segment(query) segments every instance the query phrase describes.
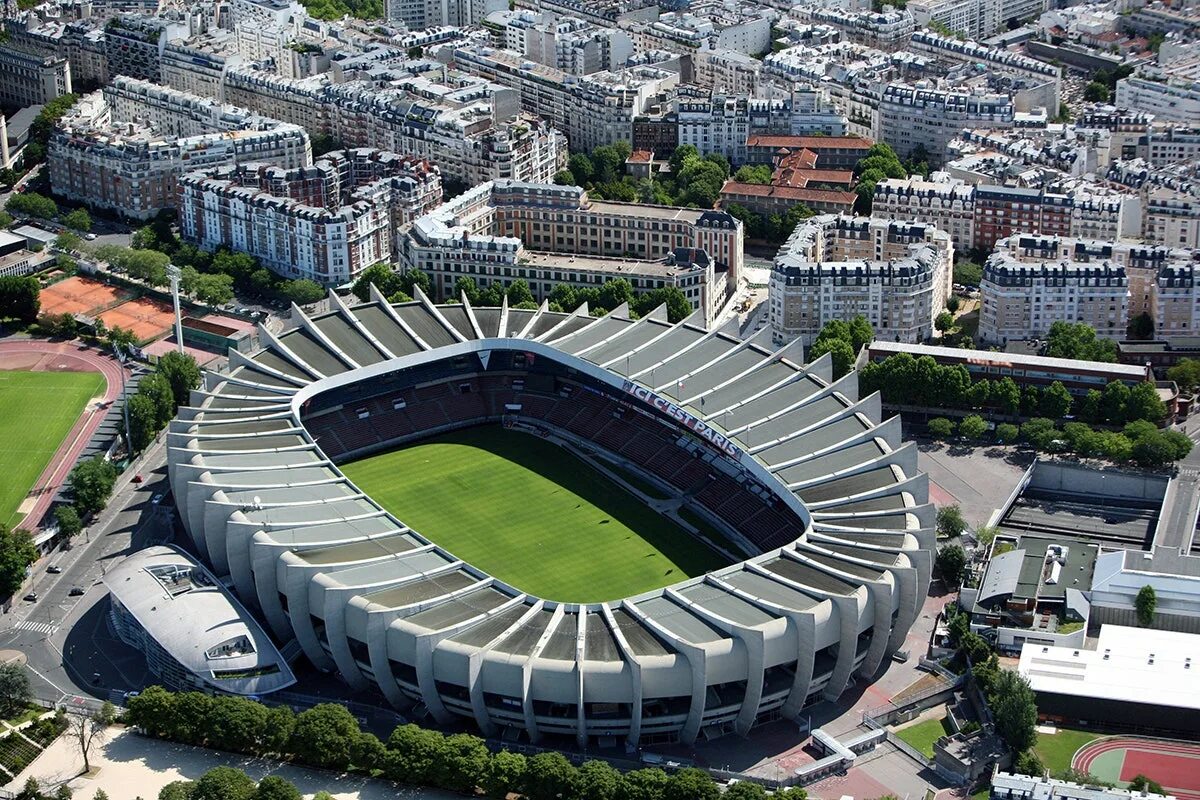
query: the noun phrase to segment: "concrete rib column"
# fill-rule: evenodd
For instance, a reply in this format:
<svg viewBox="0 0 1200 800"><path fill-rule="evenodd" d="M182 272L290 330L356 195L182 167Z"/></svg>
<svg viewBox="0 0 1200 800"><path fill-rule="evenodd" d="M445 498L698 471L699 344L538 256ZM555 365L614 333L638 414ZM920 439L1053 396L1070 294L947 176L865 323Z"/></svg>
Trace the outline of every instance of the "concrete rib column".
<svg viewBox="0 0 1200 800"><path fill-rule="evenodd" d="M438 643L444 635L440 632L431 632L415 636L416 670L419 688L426 707L440 724L448 724L454 717L445 707L437 690L433 667L433 655Z"/></svg>
<svg viewBox="0 0 1200 800"><path fill-rule="evenodd" d="M686 641L650 618L639 610L635 605L626 600L623 604L624 609L645 626L654 630L660 637L669 641L688 661L692 683L688 716L680 733L680 740L686 744L694 743L702 725L706 699L706 687L707 653L704 648Z"/></svg>
<svg viewBox="0 0 1200 800"><path fill-rule="evenodd" d="M370 684L359 668L350 650L345 618L346 596L352 594L357 590L343 587L333 578L325 574L319 574L314 577L313 585L323 595L323 609L326 632L332 658L342 678L356 691L366 691Z"/></svg>
<svg viewBox="0 0 1200 800"><path fill-rule="evenodd" d="M494 646L523 625L540 610L545 602L539 599L528 607L526 612L515 622L503 630L482 646L475 648L468 658L468 689L472 708L477 724L487 737L494 736L495 725L491 720L486 707L481 678L485 656Z"/></svg>
<svg viewBox="0 0 1200 800"><path fill-rule="evenodd" d="M586 656L586 628L588 615L581 606L575 612L577 618L575 652L575 661L577 700L576 736L577 744L582 750L587 744L586 717L584 711L584 690L583 667Z"/></svg>
<svg viewBox="0 0 1200 800"><path fill-rule="evenodd" d="M870 645L865 658L857 673L862 678L871 678L878 669L886 652L891 630L892 586L882 580L864 583L872 607L873 619Z"/></svg>
<svg viewBox="0 0 1200 800"><path fill-rule="evenodd" d="M919 574L915 568L894 567L889 570L897 583L899 614L893 627L887 648L887 654L896 652L903 644L909 630L919 615L922 605L923 593L918 595Z"/></svg>
<svg viewBox="0 0 1200 800"><path fill-rule="evenodd" d="M322 671L332 671L335 666L334 662L324 651L320 644L311 620L309 594L311 575L307 569L302 568L300 560L291 553L284 553L281 560L285 566L285 593L288 597L291 625L298 643L311 662Z"/></svg>
<svg viewBox="0 0 1200 800"><path fill-rule="evenodd" d="M367 640L369 657L379 690L393 707L398 709L403 708L408 704L408 699L398 687L388 654L387 632L391 622L395 617L395 613L381 611L368 611L367 624Z"/></svg>
<svg viewBox="0 0 1200 800"><path fill-rule="evenodd" d="M844 692L853 670L856 655L857 629L860 602L858 596L838 596L834 595L829 597L837 613L840 633L838 653L833 673L822 695L825 700L835 701Z"/></svg>
<svg viewBox="0 0 1200 800"><path fill-rule="evenodd" d="M253 572L256 578L255 589L259 605L267 622L276 638L283 641L293 637L291 625L279 599L279 584L277 570L284 569L279 560L280 550L267 532L261 531L253 536L251 550Z"/></svg>
<svg viewBox="0 0 1200 800"><path fill-rule="evenodd" d="M622 654L623 662L629 667L631 676L632 696L630 719L630 729L626 739L630 747L636 747L639 741L642 718L642 712L643 692L640 660L633 652L616 622L610 607L604 604L600 610Z"/></svg>
<svg viewBox="0 0 1200 800"><path fill-rule="evenodd" d="M735 721L735 731L742 736L747 735L757 716L758 707L761 702L765 668L765 637L762 630L741 625L710 612L701 605L688 600L671 587L664 591L670 598L710 624L731 634L742 643L746 650L746 689L738 716Z"/></svg>
<svg viewBox="0 0 1200 800"><path fill-rule="evenodd" d="M522 704L526 725L526 730L532 742L536 743L541 738L537 723L531 695L531 687L535 662L565 615L565 607L560 604L554 609L552 618L536 644L522 666Z"/></svg>

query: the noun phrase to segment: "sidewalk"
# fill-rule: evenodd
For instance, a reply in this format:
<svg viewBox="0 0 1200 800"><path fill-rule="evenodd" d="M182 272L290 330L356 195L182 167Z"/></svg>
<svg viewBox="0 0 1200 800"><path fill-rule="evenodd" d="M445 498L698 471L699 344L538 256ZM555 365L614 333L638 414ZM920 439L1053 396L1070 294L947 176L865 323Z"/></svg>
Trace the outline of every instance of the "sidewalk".
<svg viewBox="0 0 1200 800"><path fill-rule="evenodd" d="M399 797L420 800L461 800L461 796L444 791L401 786L385 781L302 768L271 761L187 746L139 736L124 728L114 727L110 739L94 747L90 759L93 771L91 777L77 777L83 768L77 743L68 736L60 736L42 755L6 786L9 791L19 791L29 776L36 777L43 789L51 791L65 781L80 799L89 800L97 789L103 789L111 800L154 800L163 786L177 780L195 780L215 766L232 766L243 770L256 780L272 773L294 783L306 798L320 791L328 791L338 800L394 800Z"/></svg>

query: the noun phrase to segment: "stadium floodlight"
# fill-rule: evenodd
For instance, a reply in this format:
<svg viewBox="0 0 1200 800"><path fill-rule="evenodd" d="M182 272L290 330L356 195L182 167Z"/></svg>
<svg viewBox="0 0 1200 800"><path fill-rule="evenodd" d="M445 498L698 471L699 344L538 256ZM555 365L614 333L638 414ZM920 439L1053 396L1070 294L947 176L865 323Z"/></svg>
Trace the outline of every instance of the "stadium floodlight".
<svg viewBox="0 0 1200 800"><path fill-rule="evenodd" d="M174 312L174 327L178 350L181 354L185 352L182 332L181 311L180 307L179 288L181 276L181 270L176 264L168 264L167 269L167 275L169 279L172 296Z"/></svg>

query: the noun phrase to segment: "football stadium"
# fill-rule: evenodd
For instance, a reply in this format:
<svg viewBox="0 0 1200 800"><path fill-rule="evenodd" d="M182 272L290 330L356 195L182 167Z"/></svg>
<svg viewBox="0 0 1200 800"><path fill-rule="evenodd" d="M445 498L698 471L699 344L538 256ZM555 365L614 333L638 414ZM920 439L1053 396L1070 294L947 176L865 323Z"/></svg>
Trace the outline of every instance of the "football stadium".
<svg viewBox="0 0 1200 800"><path fill-rule="evenodd" d="M623 306L608 314L433 304L427 297L392 305L376 293L371 302L351 305L331 294L329 311L308 315L296 307L284 331L260 330L261 350L231 354L228 367L207 376L170 428L169 474L177 509L194 548L261 618L278 641L363 691L373 687L411 717L473 721L485 733L529 740L643 744L747 732L755 725L840 696L855 678L870 678L902 643L921 606L932 570L934 512L913 445L901 445L899 419L881 422L879 396L858 398L856 374L833 381L828 355L805 365L799 344L772 348L768 330L745 341L728 330L707 330L699 314L670 325L662 308L635 321Z"/></svg>

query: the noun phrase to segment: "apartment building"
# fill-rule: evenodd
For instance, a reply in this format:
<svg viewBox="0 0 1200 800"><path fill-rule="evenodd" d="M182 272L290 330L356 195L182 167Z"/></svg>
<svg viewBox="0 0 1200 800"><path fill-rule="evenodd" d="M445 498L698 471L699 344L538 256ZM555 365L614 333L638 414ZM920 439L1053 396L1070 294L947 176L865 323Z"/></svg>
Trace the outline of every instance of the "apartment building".
<svg viewBox="0 0 1200 800"><path fill-rule="evenodd" d="M958 64L985 65L989 70L1016 78L1011 83L1015 111L1028 112L1039 107L1047 109L1050 116L1058 115L1061 90L1061 68L1001 47L994 47L939 34L929 30L918 30L913 33L907 48L909 52L925 55L949 65Z"/></svg>
<svg viewBox="0 0 1200 800"><path fill-rule="evenodd" d="M162 54L167 42L173 39L187 38L191 32L188 24L157 17L125 15L119 15L109 20L104 29L104 46L109 76L125 76L158 83L162 81L161 62Z"/></svg>
<svg viewBox="0 0 1200 800"><path fill-rule="evenodd" d="M884 219L910 219L934 225L948 234L956 248L971 249L974 245L975 188L943 172L935 172L927 179L914 175L904 179L887 179L877 183L872 204L872 217Z"/></svg>
<svg viewBox="0 0 1200 800"><path fill-rule="evenodd" d="M762 78L762 66L759 60L738 51L722 49L706 49L696 52L693 57L694 80L696 84L710 89L717 93L752 96L756 95Z"/></svg>
<svg viewBox="0 0 1200 800"><path fill-rule="evenodd" d="M1126 268L1114 255L1115 248L1062 237L1019 234L997 243L996 250L985 264L981 286L982 299L978 335L980 343L1003 345L1009 341L1043 336L1055 321L1083 322L1095 329L1098 335L1114 339L1123 337L1129 321L1130 283Z"/></svg>
<svg viewBox="0 0 1200 800"><path fill-rule="evenodd" d="M109 82L109 75L104 32L89 25L84 21L65 24L63 31L63 42L70 65L73 89L81 92L85 87L96 88Z"/></svg>
<svg viewBox="0 0 1200 800"><path fill-rule="evenodd" d="M971 40L981 40L990 36L1011 20L1019 21L1038 16L1048 8L1047 0L913 0L906 6L912 14L918 26L927 27L932 21L946 26L953 32L962 34Z"/></svg>
<svg viewBox="0 0 1200 800"><path fill-rule="evenodd" d="M768 99L716 93L699 96L680 94L674 103L679 145L694 145L701 153L718 153L725 156L734 166L749 163L773 163L775 153L763 160L751 156L750 142L758 137L785 137L802 136L808 138L828 137L840 139L846 133L846 119L814 92L796 91L787 99Z"/></svg>
<svg viewBox="0 0 1200 800"><path fill-rule="evenodd" d="M402 24L409 30L421 30L432 27L443 26L464 27L481 23L490 13L509 8L505 0L388 0L385 4L385 17L388 22Z"/></svg>
<svg viewBox="0 0 1200 800"><path fill-rule="evenodd" d="M637 294L665 286L677 286L710 322L739 280L742 262L743 224L725 212L591 200L583 188L496 180L473 188L416 221L406 238L404 264L430 273L439 296L446 294L460 277L471 277L480 288L526 280L536 298L545 298L557 285L594 286L619 277L627 279Z"/></svg>
<svg viewBox="0 0 1200 800"><path fill-rule="evenodd" d="M163 209L176 207L179 177L190 170L251 161L270 163L286 168L307 166L312 162L308 136L301 127L258 116L251 112L128 77L117 77L109 87L84 97L61 121L50 142L48 154L49 177L55 193L97 208L110 209L133 219L150 219Z"/></svg>
<svg viewBox="0 0 1200 800"><path fill-rule="evenodd" d="M670 11L660 14L657 20L631 23L627 27L640 50L664 49L669 51L686 53L708 48L733 50L748 55L758 55L770 50L770 36L773 14L767 10L754 6L737 7L732 4L721 6L711 4L702 9L698 7L688 11Z"/></svg>
<svg viewBox="0 0 1200 800"><path fill-rule="evenodd" d="M1146 69L1143 74L1132 75L1117 82L1115 104L1121 108L1130 108L1153 115L1156 122L1176 122L1194 124L1200 117L1200 63L1189 70L1167 71Z"/></svg>
<svg viewBox="0 0 1200 800"><path fill-rule="evenodd" d="M905 8L898 9L889 5L878 11L866 9L858 10L841 7L809 5L793 7L789 13L797 19L834 27L842 32L849 41L888 52L894 52L907 48L916 26L912 13Z"/></svg>
<svg viewBox="0 0 1200 800"><path fill-rule="evenodd" d="M223 32L218 35L208 34L188 40L173 40L165 44L160 59L161 82L176 90L201 97L208 97L226 103L224 91L225 77L228 69L243 63L243 57L238 49L236 38L230 34Z"/></svg>
<svg viewBox="0 0 1200 800"><path fill-rule="evenodd" d="M353 281L362 270L378 262L397 262L404 233L413 221L436 208L443 201L439 170L425 162L377 150L359 149L328 153L310 167L284 168L261 164L228 165L188 173L180 179L179 222L181 238L210 251L222 246L256 256L266 267L287 278L303 278L334 286Z"/></svg>
<svg viewBox="0 0 1200 800"><path fill-rule="evenodd" d="M615 72L603 71L581 76L572 76L560 69L532 62L515 52L476 45L453 47L452 64L463 70L519 92L521 109L545 119L556 129L565 133L573 150L591 151L599 146L632 139L632 121L650 105L652 100L678 85L680 74L650 66L632 67Z"/></svg>
<svg viewBox="0 0 1200 800"><path fill-rule="evenodd" d="M1069 196L1026 187L994 186L978 186L975 190L975 247L991 249L998 240L1019 232L1040 233L1051 236L1068 236L1071 232L1073 203Z"/></svg>
<svg viewBox="0 0 1200 800"><path fill-rule="evenodd" d="M633 44L629 34L620 29L602 28L578 18L553 18L544 13L539 21L524 31L524 55L538 63L558 69L568 74L580 76L602 71L609 71L621 68L634 52Z"/></svg>
<svg viewBox="0 0 1200 800"><path fill-rule="evenodd" d="M933 322L950 296L954 246L948 234L930 224L822 214L799 224L776 256L769 283L769 316L775 342L782 344L799 338L808 346L826 323L835 320L850 320L861 314L872 324L878 338L912 343L922 341L933 334Z"/></svg>
<svg viewBox="0 0 1200 800"><path fill-rule="evenodd" d="M1200 160L1200 125L1161 125L1151 127L1144 138L1143 157L1152 165L1159 166L1183 163L1195 163Z"/></svg>
<svg viewBox="0 0 1200 800"><path fill-rule="evenodd" d="M42 105L62 95L72 93L72 78L71 65L67 58L61 56L41 53L10 40L0 44L0 105L7 107L25 107L33 105Z"/></svg>
<svg viewBox="0 0 1200 800"><path fill-rule="evenodd" d="M1200 248L1200 197L1165 186L1148 190L1145 195L1145 214L1143 234L1147 240L1170 247Z"/></svg>
<svg viewBox="0 0 1200 800"><path fill-rule="evenodd" d="M928 154L930 165L940 165L946 160L948 143L964 128L1007 128L1013 124L1015 110L1010 96L972 91L931 88L923 81L915 85L892 83L885 88L879 101L877 139L889 143L901 157L905 157L917 147L922 146Z"/></svg>

